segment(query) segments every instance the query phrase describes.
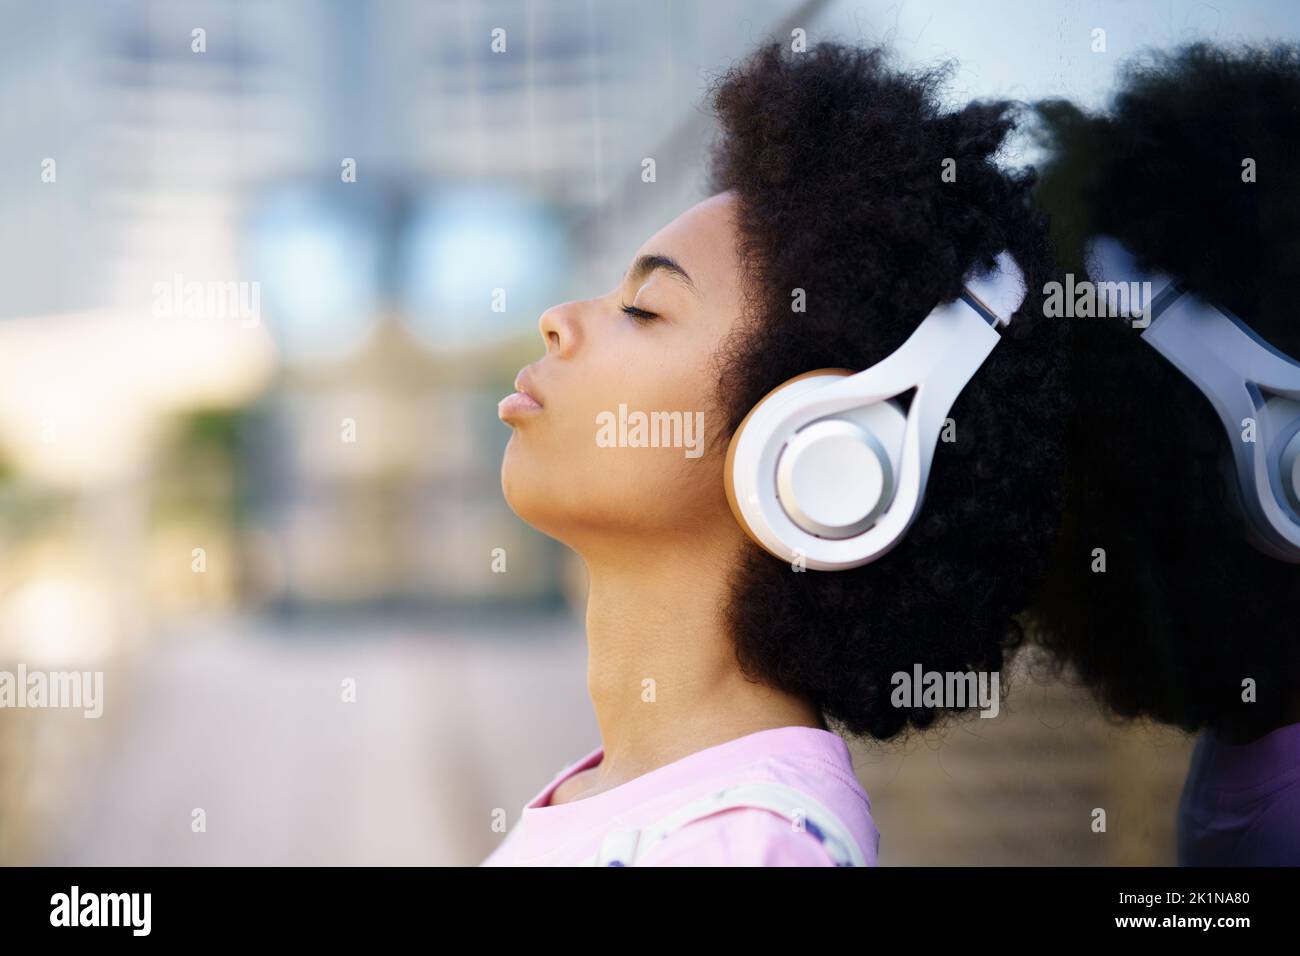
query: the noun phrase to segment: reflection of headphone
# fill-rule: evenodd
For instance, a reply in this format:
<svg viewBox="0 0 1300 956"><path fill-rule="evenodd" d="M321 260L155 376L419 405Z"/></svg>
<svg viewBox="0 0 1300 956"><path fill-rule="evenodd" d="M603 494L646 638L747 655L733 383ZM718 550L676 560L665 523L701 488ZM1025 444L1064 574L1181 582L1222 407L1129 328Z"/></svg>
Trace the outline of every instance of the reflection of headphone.
<svg viewBox="0 0 1300 956"><path fill-rule="evenodd" d="M1150 282L1149 324L1141 336L1199 388L1210 401L1228 433L1235 469L1236 495L1250 543L1265 554L1292 563L1300 563L1300 363L1268 344L1237 316L1190 293L1168 275L1141 271L1131 253L1112 237L1096 237L1089 245L1090 270L1106 282Z"/></svg>
<svg viewBox="0 0 1300 956"><path fill-rule="evenodd" d="M749 537L774 556L817 570L839 570L860 566L883 556L901 540L919 512L937 441L947 415L958 395L1001 338L997 328L1007 325L1025 296L1023 275L1005 250L992 271L971 273L959 298L936 307L898 350L867 370L821 369L798 375L769 392L745 417L730 440L724 470L727 497L733 513Z"/></svg>

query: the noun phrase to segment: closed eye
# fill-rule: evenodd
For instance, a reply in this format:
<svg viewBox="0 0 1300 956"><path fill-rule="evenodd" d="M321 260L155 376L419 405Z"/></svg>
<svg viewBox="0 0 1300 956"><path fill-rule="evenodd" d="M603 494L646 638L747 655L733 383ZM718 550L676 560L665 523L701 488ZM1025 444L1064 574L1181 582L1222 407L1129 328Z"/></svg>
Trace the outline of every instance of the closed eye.
<svg viewBox="0 0 1300 956"><path fill-rule="evenodd" d="M641 324L647 324L660 318L658 314L641 309L631 305L623 304L620 310Z"/></svg>

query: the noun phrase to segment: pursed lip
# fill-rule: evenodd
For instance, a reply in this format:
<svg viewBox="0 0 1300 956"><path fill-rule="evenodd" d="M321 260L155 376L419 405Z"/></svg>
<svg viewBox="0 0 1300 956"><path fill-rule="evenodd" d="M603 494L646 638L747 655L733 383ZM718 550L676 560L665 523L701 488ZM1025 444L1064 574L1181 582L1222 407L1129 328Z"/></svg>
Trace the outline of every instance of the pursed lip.
<svg viewBox="0 0 1300 956"><path fill-rule="evenodd" d="M502 399L498 405L499 418L505 421L540 412L543 406L526 368L517 375L515 382L516 391Z"/></svg>

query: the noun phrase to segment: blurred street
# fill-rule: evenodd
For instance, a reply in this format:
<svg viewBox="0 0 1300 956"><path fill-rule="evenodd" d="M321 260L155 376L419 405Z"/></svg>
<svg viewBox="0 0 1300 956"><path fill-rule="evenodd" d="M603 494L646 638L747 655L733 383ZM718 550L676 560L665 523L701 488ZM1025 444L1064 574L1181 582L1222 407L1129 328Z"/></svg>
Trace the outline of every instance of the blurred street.
<svg viewBox="0 0 1300 956"><path fill-rule="evenodd" d="M27 862L76 865L391 864L402 865L475 864L489 853L499 837L489 831L490 807L503 806L513 821L519 808L560 766L599 743L585 687L585 648L580 627L561 618L528 622L528 634L444 629L436 637L401 628L366 634L314 631L273 632L248 622L227 622L181 641L161 641L124 687L121 673L106 675L106 714L99 721L76 717L81 744L94 756L83 770L50 785L48 843ZM190 832L193 808L206 810L206 833ZM356 681L356 703L342 703L341 684L347 677ZM539 712L548 715L543 733L532 720Z"/></svg>

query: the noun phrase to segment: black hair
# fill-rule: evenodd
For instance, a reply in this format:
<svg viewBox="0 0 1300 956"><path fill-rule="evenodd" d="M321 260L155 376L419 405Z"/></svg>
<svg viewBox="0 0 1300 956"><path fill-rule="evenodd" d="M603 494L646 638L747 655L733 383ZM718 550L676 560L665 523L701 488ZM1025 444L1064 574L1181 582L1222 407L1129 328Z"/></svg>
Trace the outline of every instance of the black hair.
<svg viewBox="0 0 1300 956"><path fill-rule="evenodd" d="M1043 320L1040 290L1052 271L1043 218L1031 209L1032 171L1004 169L995 162L1016 122L1014 104L977 101L949 111L939 101L951 65L913 72L892 68L886 50L825 41L798 53L771 42L719 78L712 93L720 134L710 153L709 178L713 192L734 191L747 297L746 319L718 353L718 399L728 416L728 436L764 394L793 376L822 367L867 368L896 350L936 306L959 295L966 272L1008 248L1024 272L1029 292L1024 305L952 408L956 441L938 443L922 510L899 546L869 565L846 571L798 571L746 539L724 613L745 675L806 697L843 733L887 739L911 727L927 728L945 713L940 707L893 707L891 675L920 664L928 671L998 670L1024 636L1017 614L1027 605L1059 519L1066 392L1061 381L1066 323ZM792 310L795 289L804 289L806 312Z"/></svg>
<svg viewBox="0 0 1300 956"><path fill-rule="evenodd" d="M1044 643L1094 691L1108 710L1122 717L1147 716L1191 731L1213 726L1247 738L1295 720L1300 686L1300 567L1267 557L1246 543L1234 509L1229 440L1208 399L1123 320L1079 317L1075 327L1077 413L1072 423L1068 526L1039 611ZM1054 239L1066 264L1085 275L1084 241L1094 234L1114 235L1136 254L1140 265L1174 275L1199 296L1229 309L1280 350L1300 357L1294 282L1300 260L1300 48L1286 45L1230 49L1202 43L1141 57L1127 66L1110 110L1092 116L1061 100L1038 105L1051 158L1043 168L1038 200L1051 214ZM1256 681L1256 703L1243 702L1243 680ZM1094 549L1104 549L1105 572L1093 571Z"/></svg>

